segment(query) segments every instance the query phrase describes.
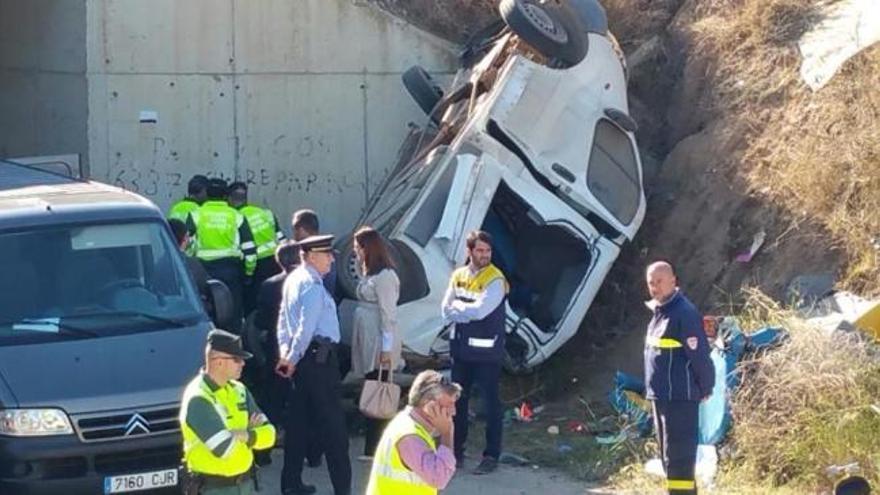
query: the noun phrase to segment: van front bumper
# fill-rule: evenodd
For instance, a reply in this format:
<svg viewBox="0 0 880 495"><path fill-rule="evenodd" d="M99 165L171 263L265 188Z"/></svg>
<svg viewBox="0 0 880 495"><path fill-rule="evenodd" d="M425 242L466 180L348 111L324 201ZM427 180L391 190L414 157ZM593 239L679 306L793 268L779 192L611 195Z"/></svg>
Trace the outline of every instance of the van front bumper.
<svg viewBox="0 0 880 495"><path fill-rule="evenodd" d="M14 437L0 436L0 494L8 495L65 494L104 494L104 479L109 476L140 473L175 468L179 465L182 455L181 438L179 432L147 437L135 437L103 442L83 442L75 435L40 437Z"/></svg>

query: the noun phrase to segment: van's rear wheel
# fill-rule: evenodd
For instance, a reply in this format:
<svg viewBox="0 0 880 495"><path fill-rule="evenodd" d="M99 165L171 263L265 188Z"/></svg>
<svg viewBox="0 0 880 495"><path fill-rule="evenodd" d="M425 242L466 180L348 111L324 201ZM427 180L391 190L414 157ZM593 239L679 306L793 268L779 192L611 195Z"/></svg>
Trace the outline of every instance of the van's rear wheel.
<svg viewBox="0 0 880 495"><path fill-rule="evenodd" d="M568 66L576 65L587 55L587 41L585 30L576 14L564 3L555 4L550 2L543 3L538 0L502 0L499 5L500 14L506 24L525 42L547 58L557 60Z"/></svg>
<svg viewBox="0 0 880 495"><path fill-rule="evenodd" d="M411 67L402 74L402 80L405 87L409 93L425 114L430 115L433 122L439 123L441 116L433 113L435 108L443 96L443 92L441 88L437 86L426 70L420 66L416 65Z"/></svg>
<svg viewBox="0 0 880 495"><path fill-rule="evenodd" d="M360 280L359 272L357 269L357 262L356 255L353 248L353 236L349 236L339 247L339 254L337 258L337 287L342 297L352 299L357 299L357 287Z"/></svg>

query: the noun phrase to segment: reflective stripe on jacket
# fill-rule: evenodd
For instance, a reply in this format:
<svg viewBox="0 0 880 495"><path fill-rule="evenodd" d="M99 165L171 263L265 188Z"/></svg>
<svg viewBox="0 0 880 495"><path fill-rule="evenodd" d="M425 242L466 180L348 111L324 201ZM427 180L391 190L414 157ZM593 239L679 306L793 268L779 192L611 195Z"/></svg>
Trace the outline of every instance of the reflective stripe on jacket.
<svg viewBox="0 0 880 495"><path fill-rule="evenodd" d="M653 317L648 326L644 351L646 395L648 399L655 400L678 401L676 400L697 401L711 394L714 384L715 373L710 357L709 347L702 324L702 316L693 304L681 292L677 291L666 303L653 306Z"/></svg>
<svg viewBox="0 0 880 495"><path fill-rule="evenodd" d="M378 445L372 467L366 495L436 495L438 490L424 482L419 475L407 468L403 462L398 451L397 446L401 439L408 435L416 435L424 441L431 449L436 451L436 441L425 428L411 417L411 408L407 407L394 418L386 428Z"/></svg>
<svg viewBox="0 0 880 495"><path fill-rule="evenodd" d="M470 362L481 362L498 363L503 359L505 339L505 320L506 312L505 297L496 308L483 319L462 323L456 323L453 337L450 342L450 352L453 359ZM502 272L492 263L473 275L467 265L452 272L451 283L456 300L471 303L480 299L481 295L492 282L501 278L506 295L510 289Z"/></svg>
<svg viewBox="0 0 880 495"><path fill-rule="evenodd" d="M185 389L181 403L180 421L184 444L184 460L190 472L228 477L240 475L250 470L253 463L252 449L261 450L271 448L275 442L275 428L268 422L254 428L249 428L249 419L252 413L259 413L259 409L251 410L247 390L244 385L237 381L231 380L223 386L213 388L208 384L206 375L200 373ZM210 437L204 440L196 434L196 425L191 425L188 420L189 409L196 401L202 399L210 403L224 428L211 431ZM245 442L235 439L231 431L235 430L249 431L249 442Z"/></svg>
<svg viewBox="0 0 880 495"><path fill-rule="evenodd" d="M284 236L278 227L275 217L271 211L267 209L252 205L245 205L239 210L246 219L248 223L252 233L253 240L256 246L256 256L257 260L263 259L269 257L273 257L278 243Z"/></svg>
<svg viewBox="0 0 880 495"><path fill-rule="evenodd" d="M256 247L253 241L251 231L244 216L224 201L214 200L207 201L190 215L190 220L193 224L195 233L194 240L196 257L204 261L211 261L228 258L244 258L245 268L256 263Z"/></svg>

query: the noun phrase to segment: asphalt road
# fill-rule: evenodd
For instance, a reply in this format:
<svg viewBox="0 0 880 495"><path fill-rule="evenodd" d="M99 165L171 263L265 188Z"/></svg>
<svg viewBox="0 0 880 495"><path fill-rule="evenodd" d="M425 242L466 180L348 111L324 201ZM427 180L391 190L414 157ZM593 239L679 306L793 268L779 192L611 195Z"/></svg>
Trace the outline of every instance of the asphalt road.
<svg viewBox="0 0 880 495"><path fill-rule="evenodd" d="M465 469L458 472L453 480L443 493L459 495L531 495L535 494L548 495L581 495L598 492L589 491L583 484L574 482L561 473L541 468L502 466L493 474L478 476L469 473L476 465L476 460L466 460ZM362 452L363 437L356 437L351 439L350 453L354 477L354 494L364 494L371 465L357 460L357 456ZM280 474L282 463L282 451L276 448L273 452L273 463L260 470L261 493L275 495L280 493ZM334 495L331 486L325 463L319 468L305 468L303 477L305 482L318 487L317 495Z"/></svg>

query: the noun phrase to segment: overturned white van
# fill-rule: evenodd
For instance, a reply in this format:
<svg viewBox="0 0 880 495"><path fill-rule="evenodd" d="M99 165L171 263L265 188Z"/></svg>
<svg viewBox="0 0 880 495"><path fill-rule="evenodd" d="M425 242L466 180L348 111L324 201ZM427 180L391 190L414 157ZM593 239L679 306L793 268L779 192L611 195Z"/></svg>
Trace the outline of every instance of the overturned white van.
<svg viewBox="0 0 880 495"><path fill-rule="evenodd" d="M628 114L624 61L597 2L587 0L545 4L526 0L501 1L503 24L486 30L464 51L463 65L446 93L441 92L422 69L413 68L404 77L405 84L431 120L409 157L401 161L375 193L359 224L373 226L389 239L401 282L399 313L405 356L443 358L448 355L448 334L440 315L440 305L452 270L464 262L464 239L469 231L482 228L494 237L493 262L505 273L511 285L507 306L506 369L524 372L547 359L576 332L623 243L633 238L645 214L642 169L634 136L635 124ZM342 291L352 299L342 302L344 335L351 335L344 325L357 302L352 300L359 275L351 247L351 238L340 239L339 280Z"/></svg>

